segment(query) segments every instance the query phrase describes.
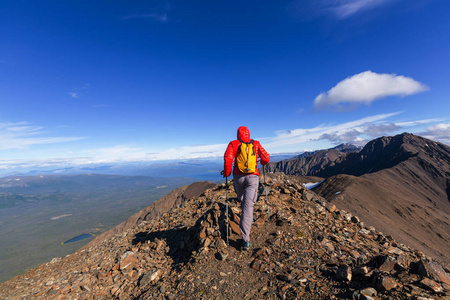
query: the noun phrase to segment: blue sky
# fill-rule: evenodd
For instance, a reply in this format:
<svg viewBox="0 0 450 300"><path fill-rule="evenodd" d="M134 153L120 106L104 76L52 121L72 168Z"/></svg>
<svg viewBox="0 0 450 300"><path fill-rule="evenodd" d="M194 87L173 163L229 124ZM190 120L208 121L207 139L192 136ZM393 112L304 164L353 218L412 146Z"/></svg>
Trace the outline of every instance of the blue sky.
<svg viewBox="0 0 450 300"><path fill-rule="evenodd" d="M0 2L0 171L13 172L16 168L118 162L146 161L222 156L227 143L235 138L237 126L248 125L253 138L259 139L269 153L298 152L327 148L345 142L362 145L375 137L410 132L450 145L450 2L445 0L334 0L248 1L13 1L5 0Z"/></svg>

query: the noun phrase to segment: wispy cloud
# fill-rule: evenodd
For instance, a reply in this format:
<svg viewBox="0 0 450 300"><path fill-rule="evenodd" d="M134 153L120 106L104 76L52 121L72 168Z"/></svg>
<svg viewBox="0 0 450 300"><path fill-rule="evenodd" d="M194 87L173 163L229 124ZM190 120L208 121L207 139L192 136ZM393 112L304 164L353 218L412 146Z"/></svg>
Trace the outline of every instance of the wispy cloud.
<svg viewBox="0 0 450 300"><path fill-rule="evenodd" d="M172 6L168 0L162 0L158 1L148 1L144 3L140 4L136 4L136 8L131 5L130 11L121 17L122 20L143 19L148 19L153 21L158 22L164 23L169 21L169 15L172 10Z"/></svg>
<svg viewBox="0 0 450 300"><path fill-rule="evenodd" d="M393 119L398 117L403 112L392 112L394 113L379 114L347 122L334 124L323 124L309 128L300 128L284 130L275 132L273 136L265 137L253 137L260 140L269 153L300 152L306 149L314 150L328 148L341 143L350 143L362 146L372 139L380 136L397 134L405 131L417 134L443 143L450 144L450 124L448 119L428 119L408 121L397 121ZM39 160L27 159L0 159L0 169L8 171L15 169L52 168L75 166L82 166L109 163L124 163L190 159L213 158L221 158L226 148L227 143L219 144L181 146L174 148L158 150L138 146L118 145L81 151L77 153L71 153L72 157L63 157ZM38 137L44 134L43 128L31 125L25 122L18 123L0 123L0 150L9 149L22 149L33 145L49 143L60 143L82 139L75 137Z"/></svg>
<svg viewBox="0 0 450 300"><path fill-rule="evenodd" d="M112 106L109 104L97 104L90 106L95 109L97 109L108 108Z"/></svg>
<svg viewBox="0 0 450 300"><path fill-rule="evenodd" d="M81 164L81 165L88 160L88 158L78 157L73 157L71 158L62 158L40 159L0 159L0 170L12 171L15 170L27 170L43 168L60 168L64 167L77 165ZM78 163L82 161L83 163Z"/></svg>
<svg viewBox="0 0 450 300"><path fill-rule="evenodd" d="M298 16L306 19L315 18L319 16L327 15L339 20L344 20L359 15L364 12L370 11L379 8L387 7L389 5L397 1L402 1L400 0L297 0L293 3Z"/></svg>
<svg viewBox="0 0 450 300"><path fill-rule="evenodd" d="M80 98L83 94L84 91L89 89L91 88L90 84L87 83L83 85L84 86L74 88L69 92L68 93L68 94L71 98L76 99Z"/></svg>
<svg viewBox="0 0 450 300"><path fill-rule="evenodd" d="M314 106L317 110L328 108L343 109L342 104L353 105L369 104L376 100L390 96L406 96L411 95L428 90L428 87L412 78L394 74L381 74L375 73L369 70L352 76L345 79L329 90L318 95L314 101Z"/></svg>
<svg viewBox="0 0 450 300"><path fill-rule="evenodd" d="M334 1L328 1L328 9L334 13L338 18L343 19L347 18L351 16L360 12L372 9L386 4L393 1L383 0L336 0Z"/></svg>
<svg viewBox="0 0 450 300"><path fill-rule="evenodd" d="M398 122L398 126L405 127L422 126L426 126L427 124L438 123L446 122L448 120L445 118L434 118L430 119L427 119L410 121L406 121Z"/></svg>
<svg viewBox="0 0 450 300"><path fill-rule="evenodd" d="M0 159L0 170L9 171L20 169L20 170L43 169L54 169L70 167L97 165L115 163L125 163L163 161L189 159L216 158L222 157L227 144L215 144L213 145L187 146L175 148L154 152L148 152L148 149L141 147L132 147L125 145L119 145L108 147L87 150L79 152L80 156L43 159Z"/></svg>
<svg viewBox="0 0 450 300"><path fill-rule="evenodd" d="M450 123L442 123L438 124L435 124L437 125L427 127L424 132L422 132L418 134L422 136L432 140L439 141L448 145L450 145Z"/></svg>
<svg viewBox="0 0 450 300"><path fill-rule="evenodd" d="M70 92L67 94L71 96L70 97L75 99L79 98L79 94L76 92Z"/></svg>
<svg viewBox="0 0 450 300"><path fill-rule="evenodd" d="M174 159L200 158L215 157L223 156L227 144L213 144L209 145L205 145L185 146L176 148L172 148L155 154L149 154L149 158L153 160L163 159L167 160Z"/></svg>
<svg viewBox="0 0 450 300"><path fill-rule="evenodd" d="M382 114L366 117L358 120L337 124L323 124L313 128L302 129L294 129L283 132L278 132L276 137L273 138L266 144L276 152L282 152L281 149L289 149L289 151L299 151L303 144L309 143L313 141L326 140L334 142L347 142L356 144L360 144L364 142L363 136L373 132L373 127L370 127L370 125L374 126L382 124L381 122L393 116L400 114L400 112L394 112L396 113Z"/></svg>
<svg viewBox="0 0 450 300"><path fill-rule="evenodd" d="M134 19L150 19L158 22L162 22L163 23L168 21L168 17L167 13L141 13L139 14L131 14L123 17L121 18L125 20Z"/></svg>
<svg viewBox="0 0 450 300"><path fill-rule="evenodd" d="M427 125L435 124L443 119L435 119L419 120L411 122L401 122L391 121L392 118L401 114L403 112L392 112L394 113L381 114L370 116L353 121L336 124L324 124L310 128L300 128L280 131L276 132L274 136L268 137L258 137L257 139L261 140L265 148L272 153L291 152L299 152L314 145L325 145L325 147L336 145L342 143L351 143L357 145L363 145L372 139L384 135L390 135L400 133L404 131L414 131L413 129L418 127L423 128ZM198 145L184 146L157 151L152 151L142 147L131 147L124 145L119 145L113 147L89 150L82 153L85 158L77 163L85 162L94 163L117 162L150 161L222 157L227 144L223 144ZM429 127L429 132L441 133L441 137L445 135L450 136L449 128L442 125L439 127Z"/></svg>
<svg viewBox="0 0 450 300"><path fill-rule="evenodd" d="M185 146L150 152L149 149L142 147L133 147L125 145L118 145L110 147L86 150L81 153L83 155L81 158L77 158L76 164L110 163L114 162L117 163L126 162L149 161L180 160L178 159L193 159L217 157L223 156L227 144L212 144L210 145L201 145Z"/></svg>
<svg viewBox="0 0 450 300"><path fill-rule="evenodd" d="M407 131L419 135L429 138L433 140L449 144L450 138L450 126L447 119L428 119L405 122L390 120L395 116L401 114L401 111L392 113L375 115L352 121L338 124L324 124L311 128L303 128L287 130L278 132L275 137L266 139L264 143L270 151L276 153L301 151L301 149L309 149L313 148L318 149L317 145L324 145L325 148L343 143L350 143L355 145L362 146L372 139L385 135L392 135ZM315 144L315 148L310 146Z"/></svg>
<svg viewBox="0 0 450 300"><path fill-rule="evenodd" d="M34 126L26 122L18 122L14 123L0 123L0 150L15 149L25 149L31 146L36 145L47 144L62 143L80 140L85 138L79 137L54 137L42 136L46 134L42 127L38 126Z"/></svg>

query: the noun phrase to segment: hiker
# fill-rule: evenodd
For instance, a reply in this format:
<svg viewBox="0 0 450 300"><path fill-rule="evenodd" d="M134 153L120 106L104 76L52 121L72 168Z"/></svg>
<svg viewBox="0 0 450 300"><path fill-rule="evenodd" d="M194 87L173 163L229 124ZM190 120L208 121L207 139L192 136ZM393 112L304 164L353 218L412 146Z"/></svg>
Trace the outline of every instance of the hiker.
<svg viewBox="0 0 450 300"><path fill-rule="evenodd" d="M250 139L250 133L247 127L241 125L237 132L237 139L229 143L224 155L224 169L222 173L224 177L229 177L233 170L234 186L238 199L241 203L242 212L239 225L242 237L242 246L244 250L248 250L250 246L250 233L253 220L253 207L257 200L257 196L259 184L259 172L257 168L257 158L259 157L260 161L263 166L269 163L271 157L261 145L259 141Z"/></svg>

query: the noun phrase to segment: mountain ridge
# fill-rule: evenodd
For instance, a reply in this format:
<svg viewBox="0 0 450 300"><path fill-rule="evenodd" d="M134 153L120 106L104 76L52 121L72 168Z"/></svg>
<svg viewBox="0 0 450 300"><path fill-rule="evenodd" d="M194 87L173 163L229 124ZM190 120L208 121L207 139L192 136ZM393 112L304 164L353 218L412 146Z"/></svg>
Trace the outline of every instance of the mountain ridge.
<svg viewBox="0 0 450 300"><path fill-rule="evenodd" d="M329 168L342 161L345 156L356 151L358 151L362 148L349 144L344 143L330 149L326 149L307 152L301 154L282 161L269 163L264 168L266 172L282 172L289 175L310 176L321 176L320 173L323 169Z"/></svg>
<svg viewBox="0 0 450 300"><path fill-rule="evenodd" d="M420 154L424 161L431 165L430 158L438 164L450 165L449 146L418 136L408 133L404 133L394 136L388 137L384 136L373 140L369 142L357 153L352 153L347 156L340 162L334 166L317 174L318 176L327 177L339 174L345 174L359 176L368 173L372 173L384 169L390 168L401 163L401 162ZM446 168L443 175L450 178L450 173ZM430 154L437 155L434 157ZM425 164L421 163L422 167Z"/></svg>

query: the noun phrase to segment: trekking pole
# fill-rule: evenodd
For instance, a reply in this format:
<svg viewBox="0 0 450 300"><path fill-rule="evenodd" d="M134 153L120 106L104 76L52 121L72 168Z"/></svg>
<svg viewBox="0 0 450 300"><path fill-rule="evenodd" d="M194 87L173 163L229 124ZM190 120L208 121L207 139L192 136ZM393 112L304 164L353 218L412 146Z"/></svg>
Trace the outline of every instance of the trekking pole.
<svg viewBox="0 0 450 300"><path fill-rule="evenodd" d="M226 177L226 244L229 245L229 227L228 210L228 177Z"/></svg>
<svg viewBox="0 0 450 300"><path fill-rule="evenodd" d="M263 165L262 169L263 169L264 185L265 185L264 189L266 198L267 212L267 219L269 216L270 208L269 206L267 190L268 190L266 181L265 168Z"/></svg>

